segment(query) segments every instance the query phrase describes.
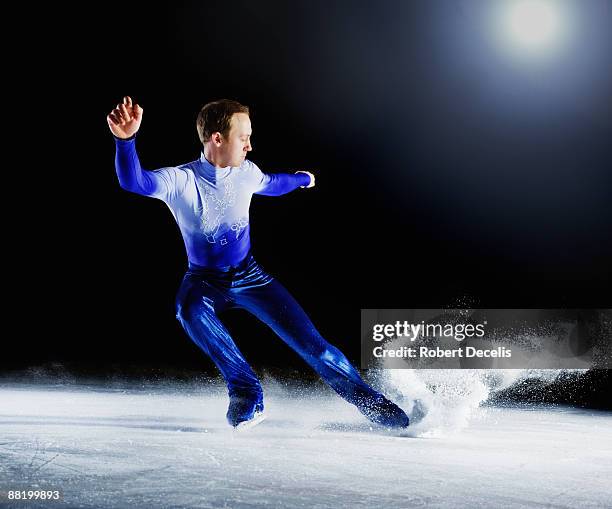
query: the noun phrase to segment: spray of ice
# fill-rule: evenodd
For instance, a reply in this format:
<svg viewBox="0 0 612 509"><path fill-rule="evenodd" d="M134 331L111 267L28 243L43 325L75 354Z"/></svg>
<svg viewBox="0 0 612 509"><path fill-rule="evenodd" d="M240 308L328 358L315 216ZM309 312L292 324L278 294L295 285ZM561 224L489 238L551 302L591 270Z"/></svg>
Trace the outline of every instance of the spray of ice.
<svg viewBox="0 0 612 509"><path fill-rule="evenodd" d="M383 364L379 369L370 370L368 375L374 385L404 409L411 418L412 423L407 434L411 436L434 437L448 436L464 429L478 408L492 396L506 389L519 386L521 382L532 379L544 385L553 383L561 377L571 374L576 377L582 376L587 370L577 370L463 369L386 369Z"/></svg>

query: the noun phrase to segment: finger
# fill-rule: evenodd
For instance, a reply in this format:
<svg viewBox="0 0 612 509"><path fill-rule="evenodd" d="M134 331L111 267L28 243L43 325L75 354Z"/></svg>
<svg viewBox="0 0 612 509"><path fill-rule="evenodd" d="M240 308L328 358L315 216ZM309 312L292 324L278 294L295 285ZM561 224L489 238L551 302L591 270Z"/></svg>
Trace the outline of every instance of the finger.
<svg viewBox="0 0 612 509"><path fill-rule="evenodd" d="M121 104L120 110L121 110L122 115L126 121L132 120L131 119L131 115L127 108L125 104Z"/></svg>
<svg viewBox="0 0 612 509"><path fill-rule="evenodd" d="M116 108L112 111L112 115L118 119L118 121L119 125L123 125L125 124L125 120L120 110Z"/></svg>
<svg viewBox="0 0 612 509"><path fill-rule="evenodd" d="M138 121L140 121L142 117L143 112L143 108L139 106L141 105L135 104L133 108L133 110L134 118Z"/></svg>
<svg viewBox="0 0 612 509"><path fill-rule="evenodd" d="M108 115L107 116L107 122L110 124L108 125L116 126L119 124L118 120L112 113Z"/></svg>
<svg viewBox="0 0 612 509"><path fill-rule="evenodd" d="M115 109L120 112L121 115L125 117L124 120L127 121L129 120L131 116L123 103L119 103L121 104L117 104Z"/></svg>
<svg viewBox="0 0 612 509"><path fill-rule="evenodd" d="M131 97L127 96L126 95L123 99L123 103L129 108L133 107L132 106L132 102Z"/></svg>
<svg viewBox="0 0 612 509"><path fill-rule="evenodd" d="M121 108L120 108L116 111L119 113L117 113L123 123L128 122L130 118L129 113L127 113Z"/></svg>

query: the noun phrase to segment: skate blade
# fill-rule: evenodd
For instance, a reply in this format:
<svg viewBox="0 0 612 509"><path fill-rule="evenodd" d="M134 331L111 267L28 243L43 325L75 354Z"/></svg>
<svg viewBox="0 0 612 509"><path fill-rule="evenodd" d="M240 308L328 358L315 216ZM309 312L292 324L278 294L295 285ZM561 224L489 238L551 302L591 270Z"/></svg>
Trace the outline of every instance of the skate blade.
<svg viewBox="0 0 612 509"><path fill-rule="evenodd" d="M427 415L429 410L426 406L421 400L417 399L414 402L412 410L409 415L410 424L412 425L421 422Z"/></svg>
<svg viewBox="0 0 612 509"><path fill-rule="evenodd" d="M250 420L239 423L233 430L241 432L250 429L259 424L266 419L267 415L264 413L258 413Z"/></svg>

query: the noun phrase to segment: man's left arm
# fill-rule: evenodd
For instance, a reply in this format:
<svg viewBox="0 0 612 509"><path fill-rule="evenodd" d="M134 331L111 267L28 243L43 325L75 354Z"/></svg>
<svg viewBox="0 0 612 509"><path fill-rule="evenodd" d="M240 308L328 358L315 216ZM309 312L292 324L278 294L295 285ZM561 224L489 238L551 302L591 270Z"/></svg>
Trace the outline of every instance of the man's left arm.
<svg viewBox="0 0 612 509"><path fill-rule="evenodd" d="M314 187L315 183L315 178L313 174L307 171L300 170L295 172L294 174L284 173L267 174L262 172L259 180L258 187L254 194L272 196L278 196L289 193L299 187L304 188Z"/></svg>

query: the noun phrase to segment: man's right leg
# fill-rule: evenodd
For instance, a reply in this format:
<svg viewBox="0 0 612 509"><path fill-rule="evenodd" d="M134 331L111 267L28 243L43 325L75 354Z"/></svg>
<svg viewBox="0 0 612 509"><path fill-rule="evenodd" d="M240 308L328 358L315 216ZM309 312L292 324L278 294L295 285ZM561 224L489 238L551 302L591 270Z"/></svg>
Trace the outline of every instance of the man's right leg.
<svg viewBox="0 0 612 509"><path fill-rule="evenodd" d="M227 384L230 403L227 414L228 421L233 427L254 418L255 414L263 412L263 391L260 383L216 313L227 305L222 292L193 276L186 276L178 293L176 303L177 318L189 336L212 360L220 371Z"/></svg>

